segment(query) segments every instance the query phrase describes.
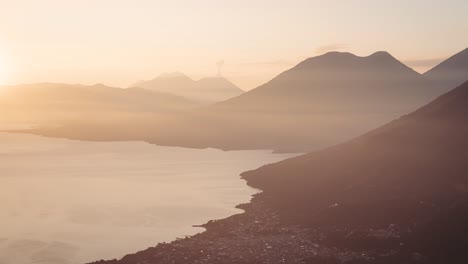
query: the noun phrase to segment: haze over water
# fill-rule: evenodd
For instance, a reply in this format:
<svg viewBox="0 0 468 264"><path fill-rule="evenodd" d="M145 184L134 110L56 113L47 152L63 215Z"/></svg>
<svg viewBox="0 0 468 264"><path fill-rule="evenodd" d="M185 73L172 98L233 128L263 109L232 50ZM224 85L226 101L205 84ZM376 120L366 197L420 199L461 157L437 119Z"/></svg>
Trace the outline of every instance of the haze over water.
<svg viewBox="0 0 468 264"><path fill-rule="evenodd" d="M0 264L49 263L72 264L101 259L119 258L130 252L135 252L157 244L203 231L191 225L204 223L211 219L219 219L240 212L235 206L247 202L256 191L248 186L238 177L241 172L290 157L290 154L273 154L268 151L237 151L225 152L213 149L203 150L156 146L141 142L89 142L47 138L23 134L0 133L0 217L2 221L0 232Z"/></svg>

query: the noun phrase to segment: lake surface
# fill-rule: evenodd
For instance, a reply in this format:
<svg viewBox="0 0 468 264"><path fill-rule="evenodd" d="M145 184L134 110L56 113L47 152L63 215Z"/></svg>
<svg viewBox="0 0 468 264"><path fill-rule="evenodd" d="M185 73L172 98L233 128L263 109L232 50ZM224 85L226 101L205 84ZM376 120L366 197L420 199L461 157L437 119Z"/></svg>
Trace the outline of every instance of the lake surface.
<svg viewBox="0 0 468 264"><path fill-rule="evenodd" d="M174 147L162 147L140 142L89 142L47 138L24 134L12 134L0 132L0 264L72 264L101 259L120 258L126 254L145 249L158 243L197 233L204 230L191 225L204 223L211 219L218 219L242 212L234 207L238 204L248 202L255 191L238 177L241 172L290 157L290 154L273 154L268 151L232 151L228 152L212 149L199 150Z"/></svg>

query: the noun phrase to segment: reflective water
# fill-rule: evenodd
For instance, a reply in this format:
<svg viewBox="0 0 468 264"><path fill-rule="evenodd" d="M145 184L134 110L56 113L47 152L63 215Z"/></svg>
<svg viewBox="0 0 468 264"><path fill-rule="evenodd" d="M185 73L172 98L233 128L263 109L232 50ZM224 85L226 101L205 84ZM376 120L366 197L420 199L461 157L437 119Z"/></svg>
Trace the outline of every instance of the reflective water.
<svg viewBox="0 0 468 264"><path fill-rule="evenodd" d="M256 190L248 187L238 176L241 172L292 156L285 154L273 154L267 151L235 151L227 152L211 149L202 150L156 146L141 142L89 142L55 139L23 134L0 133L0 264L28 264L33 263L62 264L81 263L92 260L118 258L126 254L147 248L163 241L168 241L203 231L191 225L204 223L211 219L220 219L241 211L234 208L237 204L248 202Z"/></svg>

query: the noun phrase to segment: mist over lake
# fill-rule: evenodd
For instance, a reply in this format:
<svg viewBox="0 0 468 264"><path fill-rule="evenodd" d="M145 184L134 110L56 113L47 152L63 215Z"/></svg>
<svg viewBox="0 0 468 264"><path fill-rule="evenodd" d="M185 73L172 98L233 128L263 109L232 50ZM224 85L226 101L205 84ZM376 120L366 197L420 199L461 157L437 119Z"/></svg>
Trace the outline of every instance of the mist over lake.
<svg viewBox="0 0 468 264"><path fill-rule="evenodd" d="M211 219L219 219L241 212L235 205L247 202L257 190L249 187L239 176L241 172L290 157L292 154L273 154L269 151L224 151L212 149L191 149L175 147L162 147L141 142L91 142L49 138L23 134L1 133L0 134L0 217L2 221L0 232L0 264L49 263L72 264L101 259L119 258L130 252L135 252L157 244L203 231L191 225L202 224Z"/></svg>

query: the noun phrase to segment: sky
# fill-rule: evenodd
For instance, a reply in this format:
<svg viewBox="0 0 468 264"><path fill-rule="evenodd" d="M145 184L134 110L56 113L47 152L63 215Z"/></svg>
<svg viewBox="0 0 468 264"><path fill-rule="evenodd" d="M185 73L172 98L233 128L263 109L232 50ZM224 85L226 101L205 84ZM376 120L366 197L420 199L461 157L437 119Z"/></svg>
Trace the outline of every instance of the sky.
<svg viewBox="0 0 468 264"><path fill-rule="evenodd" d="M365 56L380 50L385 50L417 71L423 72L448 57L468 47L468 1L392 0L340 0L319 1L311 0L242 0L230 1L208 0L79 0L0 0L0 84L9 84L43 82L60 82L90 84L101 83L125 88L139 80L151 79L164 72L180 71L195 79L216 75L218 61L224 60L223 75L245 90L252 89L307 58L334 50L346 51Z"/></svg>

